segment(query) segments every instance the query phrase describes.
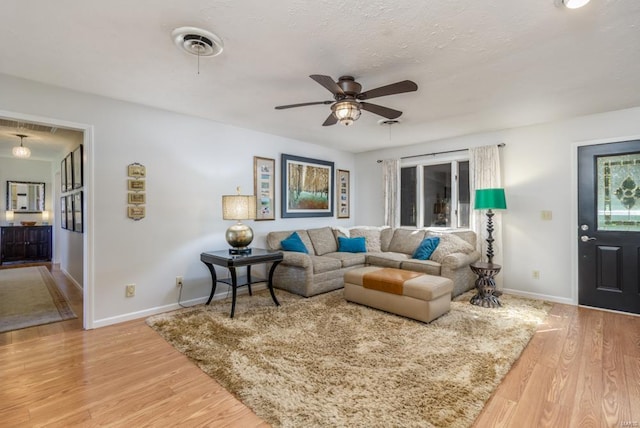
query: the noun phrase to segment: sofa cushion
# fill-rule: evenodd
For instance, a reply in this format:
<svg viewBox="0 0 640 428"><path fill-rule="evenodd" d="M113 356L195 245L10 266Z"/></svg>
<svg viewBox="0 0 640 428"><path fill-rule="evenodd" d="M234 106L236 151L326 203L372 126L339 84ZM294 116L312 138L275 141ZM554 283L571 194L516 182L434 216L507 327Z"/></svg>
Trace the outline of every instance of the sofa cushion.
<svg viewBox="0 0 640 428"><path fill-rule="evenodd" d="M437 247L441 239L437 236L434 237L428 237L423 240L412 255L412 258L420 260L428 260Z"/></svg>
<svg viewBox="0 0 640 428"><path fill-rule="evenodd" d="M442 265L440 263L430 260L425 260L409 259L401 262L401 269L424 273L425 274L439 276L441 275L441 269Z"/></svg>
<svg viewBox="0 0 640 428"><path fill-rule="evenodd" d="M383 267L391 267L400 268L402 262L409 259L409 255L403 253L383 252L381 253L367 253L367 257L366 260L367 264L372 265Z"/></svg>
<svg viewBox="0 0 640 428"><path fill-rule="evenodd" d="M290 251L304 253L310 253L301 239L297 232L293 232L290 236L280 242L281 248L286 251Z"/></svg>
<svg viewBox="0 0 640 428"><path fill-rule="evenodd" d="M385 226L381 231L380 233L381 251L385 252L390 250L389 249L389 245L393 236L394 232L394 229L390 227Z"/></svg>
<svg viewBox="0 0 640 428"><path fill-rule="evenodd" d="M313 270L314 274L316 274L333 271L341 269L342 265L341 261L334 258L323 256L310 256L313 264Z"/></svg>
<svg viewBox="0 0 640 428"><path fill-rule="evenodd" d="M267 245L269 249L274 250L282 250L281 241L289 237L294 231L281 231L269 232L267 235ZM296 230L300 238L305 245L308 251L313 252L313 246L309 238L309 236L306 230Z"/></svg>
<svg viewBox="0 0 640 428"><path fill-rule="evenodd" d="M366 242L364 237L356 237L352 238L338 237L338 252L344 252L359 253L367 251L366 246Z"/></svg>
<svg viewBox="0 0 640 428"><path fill-rule="evenodd" d="M425 236L425 230L405 229L399 228L395 230L389 245L388 251L399 253L403 253L408 255L412 255Z"/></svg>
<svg viewBox="0 0 640 428"><path fill-rule="evenodd" d="M358 237L364 237L366 244L366 252L381 252L380 228L354 228L349 230L351 238Z"/></svg>
<svg viewBox="0 0 640 428"><path fill-rule="evenodd" d="M307 231L310 239L312 243L316 255L321 256L332 252L336 252L338 248L335 236L334 237L333 230L329 227L323 227L325 228L310 229Z"/></svg>
<svg viewBox="0 0 640 428"><path fill-rule="evenodd" d="M469 254L473 252L474 248L467 242L461 238L451 233L438 233L430 231L428 233L429 236L437 236L440 238L440 242L438 246L431 256L431 260L442 263L444 258L450 254L457 253Z"/></svg>
<svg viewBox="0 0 640 428"><path fill-rule="evenodd" d="M343 268L357 266L361 266L365 264L366 258L366 253L359 253L337 252L324 254L324 257L329 257L334 258L341 261Z"/></svg>

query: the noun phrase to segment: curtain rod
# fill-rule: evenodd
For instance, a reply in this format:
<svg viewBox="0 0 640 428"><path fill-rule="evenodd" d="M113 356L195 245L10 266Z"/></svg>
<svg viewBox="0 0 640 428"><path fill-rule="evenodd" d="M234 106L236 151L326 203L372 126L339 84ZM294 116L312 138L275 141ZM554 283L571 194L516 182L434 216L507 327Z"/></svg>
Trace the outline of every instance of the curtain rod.
<svg viewBox="0 0 640 428"><path fill-rule="evenodd" d="M466 151L469 149L458 149L456 150L452 150L436 152L423 154L416 155L406 156L400 158L401 160L406 159L418 157L429 156L433 156L441 154L455 153L458 152ZM507 144L503 143L501 143L496 146L500 147L503 147ZM377 163L381 163L384 161L382 160L377 160Z"/></svg>

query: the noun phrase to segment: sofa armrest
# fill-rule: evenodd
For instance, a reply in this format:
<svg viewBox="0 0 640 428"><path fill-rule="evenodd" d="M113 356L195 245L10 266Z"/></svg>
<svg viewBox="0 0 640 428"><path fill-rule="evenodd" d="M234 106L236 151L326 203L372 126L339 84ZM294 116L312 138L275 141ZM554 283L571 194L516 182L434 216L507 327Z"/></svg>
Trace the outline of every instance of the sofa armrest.
<svg viewBox="0 0 640 428"><path fill-rule="evenodd" d="M312 259L309 255L304 253L298 252L286 251L282 251L283 256L283 260L281 264L298 267L305 268L309 268L313 266Z"/></svg>
<svg viewBox="0 0 640 428"><path fill-rule="evenodd" d="M448 255L443 258L441 265L449 269L454 270L466 267L480 258L480 252L474 251L468 254L460 253L453 253Z"/></svg>

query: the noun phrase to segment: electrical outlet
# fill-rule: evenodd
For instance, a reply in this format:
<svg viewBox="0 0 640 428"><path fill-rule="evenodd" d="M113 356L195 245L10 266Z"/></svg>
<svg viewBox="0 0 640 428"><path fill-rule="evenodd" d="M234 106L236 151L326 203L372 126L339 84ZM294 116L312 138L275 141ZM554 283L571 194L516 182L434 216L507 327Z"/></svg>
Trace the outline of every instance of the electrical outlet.
<svg viewBox="0 0 640 428"><path fill-rule="evenodd" d="M177 276L176 279L176 286L178 287L182 287L183 285L183 277L181 276Z"/></svg>
<svg viewBox="0 0 640 428"><path fill-rule="evenodd" d="M126 289L125 293L126 297L134 297L135 295L135 284L128 284L127 286L126 284Z"/></svg>
<svg viewBox="0 0 640 428"><path fill-rule="evenodd" d="M532 270L532 278L537 280L538 279L540 278L540 272L538 270L534 270L533 272Z"/></svg>

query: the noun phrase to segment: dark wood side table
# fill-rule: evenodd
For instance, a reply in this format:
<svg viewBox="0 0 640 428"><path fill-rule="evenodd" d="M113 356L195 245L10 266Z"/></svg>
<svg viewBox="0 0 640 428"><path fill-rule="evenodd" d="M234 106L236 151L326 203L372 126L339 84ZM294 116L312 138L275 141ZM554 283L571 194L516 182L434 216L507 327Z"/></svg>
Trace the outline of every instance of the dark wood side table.
<svg viewBox="0 0 640 428"><path fill-rule="evenodd" d="M274 251L256 248L252 248L251 254L237 255L229 254L228 250L215 251L205 252L201 253L200 259L208 268L212 277L212 289L208 300L205 304L209 305L215 293L217 283L221 282L232 286L232 304L230 318L234 317L237 293L237 288L244 286L248 286L249 294L252 295L251 284L265 281L263 279L251 276L251 266L256 264L269 263L273 263L270 269L267 282L272 299L276 306L280 305L274 293L272 280L274 271L276 267L283 259L283 254L279 251ZM217 277L214 265L225 267L230 271L231 279L217 279ZM247 272L246 276L237 277L236 267L247 267Z"/></svg>
<svg viewBox="0 0 640 428"><path fill-rule="evenodd" d="M469 265L471 269L478 277L475 283L477 292L470 300L471 304L487 307L497 307L501 306L499 299L499 293L496 289L494 277L500 272L501 266L493 263L477 262Z"/></svg>

